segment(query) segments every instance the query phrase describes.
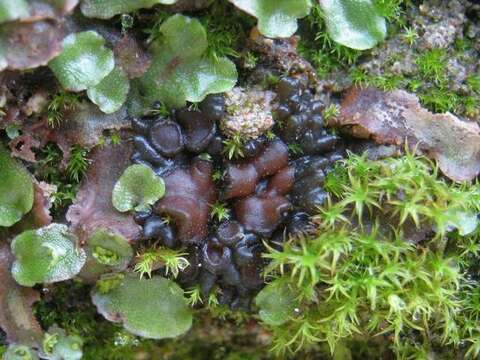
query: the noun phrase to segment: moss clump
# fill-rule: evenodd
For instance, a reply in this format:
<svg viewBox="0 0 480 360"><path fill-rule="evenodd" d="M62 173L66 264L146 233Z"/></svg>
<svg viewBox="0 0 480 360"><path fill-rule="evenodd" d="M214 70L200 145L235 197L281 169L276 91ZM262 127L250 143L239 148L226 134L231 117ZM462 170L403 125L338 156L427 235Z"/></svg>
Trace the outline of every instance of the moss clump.
<svg viewBox="0 0 480 360"><path fill-rule="evenodd" d="M400 359L405 357L411 349L405 344L411 344L427 353L445 351L446 345L457 351L461 344L467 343L466 354L476 356L479 352L480 332L474 327L480 310L478 284L468 276L469 267L477 261L478 245L477 214L480 209L480 187L469 184L458 185L450 184L440 178L434 165L426 160L408 153L401 158L371 161L364 156L350 155L346 161L327 176L326 183L332 197L314 219L317 229L314 233L288 240L281 251L271 248L265 257L271 261L266 272L272 278L287 278L291 289L296 295L296 313L290 316L284 324L270 327L273 334L273 349L278 353L302 351L317 343L327 343L332 353L337 352L355 337L367 338L382 334Z"/></svg>
<svg viewBox="0 0 480 360"><path fill-rule="evenodd" d="M53 214L54 216L61 212L66 207L72 203L76 196L78 190L79 184L83 178L89 164L88 153L85 149L78 145L73 145L71 149L71 155L65 171L62 166L63 153L56 144L50 143L40 150L39 159L35 165L35 174L37 179L44 181L56 187L56 191L52 194L53 204Z"/></svg>

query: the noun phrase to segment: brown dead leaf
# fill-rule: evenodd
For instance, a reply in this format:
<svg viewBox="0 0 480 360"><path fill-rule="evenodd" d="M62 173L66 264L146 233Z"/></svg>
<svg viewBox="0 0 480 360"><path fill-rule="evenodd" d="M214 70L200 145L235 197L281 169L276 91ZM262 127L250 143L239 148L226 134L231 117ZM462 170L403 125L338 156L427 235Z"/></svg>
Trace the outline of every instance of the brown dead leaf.
<svg viewBox="0 0 480 360"><path fill-rule="evenodd" d="M94 230L101 228L107 229L108 231L122 235L130 242L138 240L141 235L141 228L133 221L133 215L119 212L113 207L111 198L113 187L123 172L130 164L130 157L134 147L130 143L124 142L119 145L107 145L102 147L98 146L92 150L91 157L92 162L89 168L75 200L68 210L66 217L71 224L71 229L78 236L82 243L86 242Z"/></svg>
<svg viewBox="0 0 480 360"><path fill-rule="evenodd" d="M45 182L39 182L35 181L34 186L34 201L33 206L31 212L33 219L34 225L37 227L43 227L48 225L52 223L52 218L50 213L50 209L52 205L51 196L56 190L56 186L51 185Z"/></svg>
<svg viewBox="0 0 480 360"><path fill-rule="evenodd" d="M386 93L373 88L361 89L354 88L349 91L343 101L341 111L336 124L346 128L354 137L370 138L378 143L387 144L401 145L407 141L410 146L416 147L417 151L437 160L439 167L446 176L455 181L466 181L473 180L480 172L480 128L477 123L462 121L451 113L433 114L421 106L417 97L402 90L397 90Z"/></svg>
<svg viewBox="0 0 480 360"><path fill-rule="evenodd" d="M141 76L149 67L151 63L151 57L138 43L134 37L128 34L124 34L123 36L114 42L114 51L116 62L125 72L129 78L135 78Z"/></svg>
<svg viewBox="0 0 480 360"><path fill-rule="evenodd" d="M34 148L40 148L49 142L53 142L57 144L64 154L63 164L66 164L70 156L70 152L72 145L77 144L88 150L89 150L98 144L105 130L119 130L131 127L125 106L113 114L106 114L100 111L98 107L88 102L82 102L73 110L65 113L64 118L60 125L54 128L50 127L45 119L42 121L34 121L30 123L24 123L22 130L23 134L10 142L10 147L12 151L12 155L34 163L36 160L33 151Z"/></svg>
<svg viewBox="0 0 480 360"><path fill-rule="evenodd" d="M29 69L45 65L62 51L61 43L65 34L64 26L60 23L55 21L42 20L42 21L27 23L15 22L3 25L0 37L3 47L3 52L0 58L0 71L5 69L16 70L20 70Z"/></svg>
<svg viewBox="0 0 480 360"><path fill-rule="evenodd" d="M19 343L39 348L43 337L43 332L32 311L32 305L40 298L38 292L30 288L26 288L22 287L15 282L11 275L10 270L12 259L9 245L2 239L0 239L0 327L6 334L8 343Z"/></svg>
<svg viewBox="0 0 480 360"><path fill-rule="evenodd" d="M12 154L12 156L22 159L29 162L34 162L36 161L35 157L35 153L33 151L34 148L39 148L41 144L40 141L27 134L21 135L16 137L9 142L9 146Z"/></svg>
<svg viewBox="0 0 480 360"><path fill-rule="evenodd" d="M106 114L100 111L97 106L89 102L83 102L77 106L74 110L66 114L64 119L59 126L53 129L49 133L48 140L57 143L64 153L68 155L72 144L78 144L87 149L91 149L98 144L102 135L105 130L118 130L130 127L130 121L127 115L125 106L113 114Z"/></svg>

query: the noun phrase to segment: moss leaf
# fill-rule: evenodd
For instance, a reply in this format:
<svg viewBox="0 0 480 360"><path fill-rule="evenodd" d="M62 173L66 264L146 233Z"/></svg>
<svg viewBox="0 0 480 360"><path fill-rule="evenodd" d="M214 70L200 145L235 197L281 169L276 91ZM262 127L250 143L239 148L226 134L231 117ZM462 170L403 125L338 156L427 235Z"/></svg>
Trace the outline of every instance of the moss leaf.
<svg viewBox="0 0 480 360"><path fill-rule="evenodd" d="M208 45L206 31L198 20L181 15L174 15L168 19L161 25L160 30L162 37L152 44L151 49L153 56L152 64L145 74L135 82L144 98L141 102L152 105L158 99L170 107L184 107L187 101L196 102L203 100L208 94L228 91L235 85L237 78L237 72L234 64L226 58L219 58L218 61L205 56Z"/></svg>
<svg viewBox="0 0 480 360"><path fill-rule="evenodd" d="M333 40L345 46L359 50L363 50L371 48L384 39L387 33L386 20L380 15L372 0L320 0L320 5L326 16L324 16L329 34Z"/></svg>
<svg viewBox="0 0 480 360"><path fill-rule="evenodd" d="M267 285L266 287L259 292L255 299L256 305L260 308L259 313L260 318L266 323L270 325L277 326L282 324L289 320L294 315L295 303L295 295L290 288L287 280L280 278Z"/></svg>
<svg viewBox="0 0 480 360"><path fill-rule="evenodd" d="M8 0L0 0L0 23L19 19L25 17L29 16L29 8L28 3L24 0L18 0L14 1Z"/></svg>
<svg viewBox="0 0 480 360"><path fill-rule="evenodd" d="M192 314L183 295L183 290L172 281L158 276L150 279L141 279L135 274L126 274L118 285L106 293L102 293L96 289L92 295L92 299L98 310L106 319L116 322L122 322L125 329L137 335L149 338L158 339L175 337L185 333L192 325Z"/></svg>
<svg viewBox="0 0 480 360"><path fill-rule="evenodd" d="M134 209L138 211L144 210L165 195L165 185L163 179L157 176L152 169L144 165L135 164L127 168L115 185L113 190L112 197L113 206L120 212L126 212Z"/></svg>
<svg viewBox="0 0 480 360"><path fill-rule="evenodd" d="M74 91L81 91L97 85L114 69L114 58L113 51L104 46L105 42L104 38L93 30L68 35L63 41L63 52L58 56L50 61L49 65L64 88Z"/></svg>
<svg viewBox="0 0 480 360"><path fill-rule="evenodd" d="M28 212L32 209L34 197L34 188L32 178L26 169L17 162L11 158L7 149L0 145L0 167L1 171L0 184L0 226L9 227L16 223Z"/></svg>
<svg viewBox="0 0 480 360"><path fill-rule="evenodd" d="M126 100L129 89L129 81L123 71L117 68L116 68L108 74L100 83L95 86L88 89L87 94L90 100L94 103L99 106L100 110L108 114L118 111Z"/></svg>
<svg viewBox="0 0 480 360"><path fill-rule="evenodd" d="M131 12L143 8L149 8L157 4L163 4L168 5L173 4L178 0L84 0L81 6L81 11L86 17L108 19L116 15Z"/></svg>
<svg viewBox="0 0 480 360"><path fill-rule="evenodd" d="M275 38L283 38L292 36L297 31L297 19L307 16L310 12L311 4L311 0L230 0L235 6L248 13L254 16L258 19L258 29L264 36Z"/></svg>
<svg viewBox="0 0 480 360"><path fill-rule="evenodd" d="M84 250L76 247L75 240L72 234L68 233L68 229L65 225L57 224L52 224L48 226L37 230L26 231L14 238L11 244L12 252L15 257L15 261L12 266L12 274L14 278L20 285L27 286L32 286L39 283L50 283L67 280L72 278L79 273L86 260L86 255Z"/></svg>

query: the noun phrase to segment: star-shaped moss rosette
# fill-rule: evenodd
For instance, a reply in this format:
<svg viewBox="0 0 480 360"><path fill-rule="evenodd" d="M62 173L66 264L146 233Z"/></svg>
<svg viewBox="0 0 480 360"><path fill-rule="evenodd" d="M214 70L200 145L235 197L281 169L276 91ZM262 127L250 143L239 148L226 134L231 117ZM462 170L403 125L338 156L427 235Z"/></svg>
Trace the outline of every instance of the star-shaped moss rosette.
<svg viewBox="0 0 480 360"><path fill-rule="evenodd" d="M144 165L136 164L128 167L124 172L115 185L112 194L112 202L114 207L121 212L125 212L133 210L138 211L146 210L165 194L165 184L162 178L158 177L151 168Z"/></svg>
<svg viewBox="0 0 480 360"><path fill-rule="evenodd" d="M149 8L158 4L170 5L176 3L177 0L85 0L82 2L81 9L82 13L87 17L108 19L116 15L128 13L143 8Z"/></svg>
<svg viewBox="0 0 480 360"><path fill-rule="evenodd" d="M148 338L159 339L176 337L188 331L192 323L192 313L184 297L182 289L173 281L157 276L147 279L140 279L137 274L118 274L113 278L103 277L99 281L92 294L92 301L97 307L98 312L104 316L108 321L122 322L125 329L136 335ZM112 286L105 286L105 281L113 281Z"/></svg>
<svg viewBox="0 0 480 360"><path fill-rule="evenodd" d="M12 268L12 276L21 286L33 286L40 283L52 283L67 280L72 278L79 273L86 261L86 254L84 250L77 247L75 238L73 234L69 233L67 226L60 224L51 224L49 226L35 230L26 231L14 238L11 244L12 253L15 258Z"/></svg>
<svg viewBox="0 0 480 360"><path fill-rule="evenodd" d="M287 278L279 278L266 286L259 292L255 299L255 303L259 308L259 316L266 324L273 325L280 325L286 322L295 315L296 298L295 294L291 289Z"/></svg>
<svg viewBox="0 0 480 360"><path fill-rule="evenodd" d="M265 36L273 38L283 38L292 36L296 31L298 26L297 19L303 18L309 14L311 7L311 0L230 0L235 6L258 19L258 30Z"/></svg>
<svg viewBox="0 0 480 360"><path fill-rule="evenodd" d="M354 49L361 50L369 49L373 47L378 43L385 39L387 33L386 20L382 17L377 8L372 0L319 0L321 8L325 14L324 18L326 23L328 32L331 38L340 44Z"/></svg>
<svg viewBox="0 0 480 360"><path fill-rule="evenodd" d="M27 213L32 209L33 204L34 192L33 181L31 176L27 170L18 162L11 158L9 151L1 145L0 146L0 227L9 227L16 223Z"/></svg>
<svg viewBox="0 0 480 360"><path fill-rule="evenodd" d="M163 22L159 29L162 36L156 39L149 48L153 56L152 65L141 78L135 81L137 97L134 101L140 102L150 107L155 101L161 101L169 107L179 108L186 105L186 101L195 102L201 102L208 94L225 92L233 88L237 80L237 72L234 63L225 57L214 59L206 55L208 44L206 31L199 21L182 15L174 15Z"/></svg>

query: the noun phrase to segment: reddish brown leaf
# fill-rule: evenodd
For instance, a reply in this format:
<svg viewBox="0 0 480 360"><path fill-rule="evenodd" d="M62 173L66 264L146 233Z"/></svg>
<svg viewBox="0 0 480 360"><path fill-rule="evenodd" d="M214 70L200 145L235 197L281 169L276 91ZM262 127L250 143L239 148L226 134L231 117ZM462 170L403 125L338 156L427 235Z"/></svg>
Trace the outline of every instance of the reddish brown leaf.
<svg viewBox="0 0 480 360"><path fill-rule="evenodd" d="M11 152L12 156L22 159L29 162L34 162L36 161L35 157L35 153L33 151L34 148L40 148L40 141L27 134L24 135L17 136L17 137L10 141L9 145Z"/></svg>
<svg viewBox="0 0 480 360"><path fill-rule="evenodd" d="M50 209L52 204L51 199L51 195L55 192L55 188L56 187L44 182L34 182L34 201L31 213L33 217L33 220L35 227L41 227L46 226L52 223L52 218L50 213Z"/></svg>
<svg viewBox="0 0 480 360"><path fill-rule="evenodd" d="M39 300L39 294L32 289L19 286L11 276L10 269L12 261L12 257L9 245L2 239L0 239L0 328L6 333L8 342L11 343L15 342L36 347L40 346L43 336L42 330L35 317L32 311L32 304Z"/></svg>
<svg viewBox="0 0 480 360"><path fill-rule="evenodd" d="M92 162L87 173L84 181L81 186L76 199L69 209L66 216L71 225L72 231L77 234L82 243L86 242L94 230L103 228L123 236L129 241L133 242L141 236L141 227L135 223L131 214L118 212L113 207L111 198L113 187L123 172L130 164L130 158L132 151L132 144L124 142L120 145L108 145L101 147L96 147L91 154L91 158Z"/></svg>
<svg viewBox="0 0 480 360"><path fill-rule="evenodd" d="M149 67L151 63L151 56L143 49L139 45L133 36L126 34L114 43L114 51L116 62L125 72L129 78L133 78L141 76Z"/></svg>
<svg viewBox="0 0 480 360"><path fill-rule="evenodd" d="M96 105L88 102L85 102L78 105L74 110L67 114L59 126L49 131L48 140L57 143L68 159L70 148L73 144L78 144L87 149L91 149L98 144L102 135L105 130L119 130L125 128L130 127L130 120L128 119L125 106L113 114L106 114L100 111Z"/></svg>
<svg viewBox="0 0 480 360"><path fill-rule="evenodd" d="M477 123L462 121L451 113L434 114L421 107L417 97L402 90L398 90L386 93L372 88L366 89L351 89L343 101L341 111L337 125L345 126L353 136L372 139L379 143L400 145L407 141L410 146L417 146L416 150L438 161L439 167L445 175L455 181L466 181L474 179L480 172L480 128Z"/></svg>
<svg viewBox="0 0 480 360"><path fill-rule="evenodd" d="M69 159L71 146L75 144L80 144L85 149L89 150L98 144L105 130L118 130L130 127L130 122L127 116L125 107L112 114L105 114L91 103L85 102L79 104L75 109L66 113L63 120L60 125L54 128L50 127L46 120L24 124L23 130L23 135L12 140L10 145L13 155L28 161L34 162L35 159L32 148L40 148L48 142L55 142L64 153L64 166Z"/></svg>
<svg viewBox="0 0 480 360"><path fill-rule="evenodd" d="M21 70L33 68L47 64L53 58L61 52L61 45L64 35L64 28L60 23L49 21L39 21L31 23L24 23L16 22L4 25L0 37L3 43L4 50L0 60L0 71L6 69L17 70Z"/></svg>

